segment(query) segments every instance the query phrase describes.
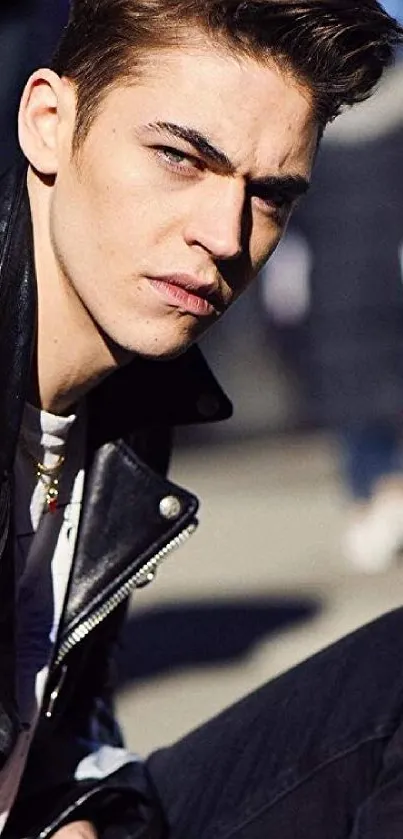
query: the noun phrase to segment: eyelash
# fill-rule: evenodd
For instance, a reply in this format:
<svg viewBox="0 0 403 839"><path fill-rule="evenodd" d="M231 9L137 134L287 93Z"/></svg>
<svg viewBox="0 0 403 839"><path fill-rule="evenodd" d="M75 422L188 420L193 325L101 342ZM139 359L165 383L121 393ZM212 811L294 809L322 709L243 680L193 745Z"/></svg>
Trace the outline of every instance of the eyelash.
<svg viewBox="0 0 403 839"><path fill-rule="evenodd" d="M203 170L203 164L199 159L180 150L169 146L159 146L155 148L157 155L164 165L172 171L180 174L186 176L187 173L191 174L191 170ZM177 160L172 160L172 158L180 158L180 162Z"/></svg>
<svg viewBox="0 0 403 839"><path fill-rule="evenodd" d="M258 193L256 193L251 196L257 199L264 206L269 209L272 209L279 214L282 214L290 209L292 202L287 196L281 195L274 195L270 197L264 197Z"/></svg>

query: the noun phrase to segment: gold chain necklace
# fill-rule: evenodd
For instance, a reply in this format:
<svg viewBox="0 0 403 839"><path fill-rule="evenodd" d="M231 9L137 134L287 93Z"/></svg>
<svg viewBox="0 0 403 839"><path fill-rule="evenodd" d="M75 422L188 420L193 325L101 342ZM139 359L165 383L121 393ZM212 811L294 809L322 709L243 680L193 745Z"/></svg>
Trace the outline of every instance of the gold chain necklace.
<svg viewBox="0 0 403 839"><path fill-rule="evenodd" d="M39 461L35 461L36 467L36 476L40 481L44 487L45 491L45 503L49 512L54 512L57 506L59 491L59 481L61 470L65 461L65 456L59 456L56 464L52 467L47 467Z"/></svg>
<svg viewBox="0 0 403 839"><path fill-rule="evenodd" d="M37 478L41 483L45 491L45 502L47 511L54 512L57 506L59 491L59 482L61 471L65 461L65 455L59 456L54 466L47 466L35 458L30 451L24 441L22 441L24 450L35 466L35 473Z"/></svg>

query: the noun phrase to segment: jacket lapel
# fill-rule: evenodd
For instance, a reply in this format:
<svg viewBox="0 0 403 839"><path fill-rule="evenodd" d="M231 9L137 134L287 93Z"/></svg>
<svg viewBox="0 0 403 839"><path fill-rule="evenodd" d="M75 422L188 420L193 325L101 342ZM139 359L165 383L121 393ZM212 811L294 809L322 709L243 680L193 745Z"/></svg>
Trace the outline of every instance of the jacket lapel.
<svg viewBox="0 0 403 839"><path fill-rule="evenodd" d="M63 628L59 643L59 647L76 628L105 606L107 602L113 600L117 592L128 585L138 570L165 546L177 537L195 518L198 506L195 496L150 470L124 442L104 444L96 455L88 477L81 523L76 550L69 595L63 620Z"/></svg>

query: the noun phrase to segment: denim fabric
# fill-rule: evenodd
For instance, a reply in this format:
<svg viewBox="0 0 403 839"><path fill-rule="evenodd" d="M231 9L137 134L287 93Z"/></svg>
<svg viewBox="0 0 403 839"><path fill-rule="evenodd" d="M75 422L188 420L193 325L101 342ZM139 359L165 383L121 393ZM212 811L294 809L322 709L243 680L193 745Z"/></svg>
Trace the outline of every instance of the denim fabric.
<svg viewBox="0 0 403 839"><path fill-rule="evenodd" d="M347 486L353 497L359 500L369 500L376 489L376 484L382 479L395 474L403 476L403 463L401 449L401 434L400 429L396 424L379 421L371 423L365 425L347 428L340 434L344 472Z"/></svg>
<svg viewBox="0 0 403 839"><path fill-rule="evenodd" d="M258 690L172 746L150 755L146 766L164 811L170 839L322 839L402 839L403 828L403 610L399 609L364 627Z"/></svg>

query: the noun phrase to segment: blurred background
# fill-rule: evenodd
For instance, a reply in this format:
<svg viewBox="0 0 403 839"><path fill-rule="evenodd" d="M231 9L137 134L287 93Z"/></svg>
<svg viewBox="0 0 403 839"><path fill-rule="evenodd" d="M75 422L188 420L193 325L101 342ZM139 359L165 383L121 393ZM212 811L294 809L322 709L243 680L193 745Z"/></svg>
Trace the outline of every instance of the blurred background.
<svg viewBox="0 0 403 839"><path fill-rule="evenodd" d="M257 282L203 342L204 353L235 406L234 417L227 423L179 430L171 476L201 496L199 532L161 568L156 584L136 594L119 654L119 714L130 745L140 753L169 742L243 694L362 623L403 602L403 502L402 443L403 389L403 62L399 55L373 99L339 118L327 131L320 151L311 191L297 210L283 242ZM18 156L15 128L16 109L24 80L34 67L47 62L68 13L68 0L3 0L0 15L0 172ZM388 0L388 11L403 19L402 0Z"/></svg>

